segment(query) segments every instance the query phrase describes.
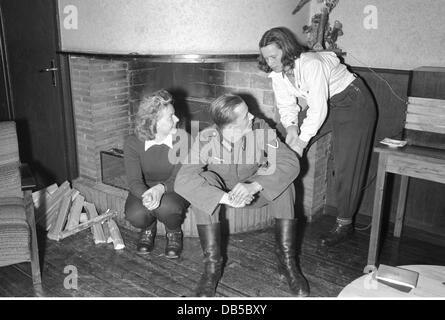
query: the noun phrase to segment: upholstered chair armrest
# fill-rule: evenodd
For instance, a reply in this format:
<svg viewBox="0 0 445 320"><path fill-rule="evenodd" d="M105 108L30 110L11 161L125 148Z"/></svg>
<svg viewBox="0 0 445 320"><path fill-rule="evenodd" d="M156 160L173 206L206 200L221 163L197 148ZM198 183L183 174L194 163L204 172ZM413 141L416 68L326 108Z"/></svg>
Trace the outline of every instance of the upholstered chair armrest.
<svg viewBox="0 0 445 320"><path fill-rule="evenodd" d="M11 121L0 122L0 181L2 182L0 185L0 197L22 197L21 185L21 181L19 169L20 162L19 157L18 143L15 122Z"/></svg>
<svg viewBox="0 0 445 320"><path fill-rule="evenodd" d="M36 181L34 176L28 164L23 162L20 166L21 182L21 188L23 191L27 190L31 190L31 191L36 188Z"/></svg>
<svg viewBox="0 0 445 320"><path fill-rule="evenodd" d="M19 155L17 135L15 122L11 121L2 121L0 124L0 165L15 163L19 162Z"/></svg>

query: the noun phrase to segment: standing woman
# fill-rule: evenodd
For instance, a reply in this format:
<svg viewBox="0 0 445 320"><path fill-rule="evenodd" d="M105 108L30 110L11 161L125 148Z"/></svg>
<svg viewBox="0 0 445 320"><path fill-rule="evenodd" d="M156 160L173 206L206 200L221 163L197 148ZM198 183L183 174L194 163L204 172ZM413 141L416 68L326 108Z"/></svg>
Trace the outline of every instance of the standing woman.
<svg viewBox="0 0 445 320"><path fill-rule="evenodd" d="M189 203L174 191L173 187L177 172L179 171L180 163L172 163L169 153L173 150L175 141L176 127L178 119L175 115L172 96L165 90L160 90L142 98L136 117L134 134L128 137L124 145L124 160L127 180L129 187L129 194L125 204L125 211L126 219L135 227L141 229L137 247L138 254L147 254L153 250L157 228L157 221L164 223L166 230L166 243L165 254L167 258L178 258L183 250L182 240L183 236L181 226L185 217L185 213ZM179 143L185 142L179 139Z"/></svg>
<svg viewBox="0 0 445 320"><path fill-rule="evenodd" d="M305 52L290 30L282 27L269 29L263 36L259 43L260 52L259 69L269 73L282 123L286 130L286 143L301 157L308 143L317 133L329 114L332 122L332 141L335 173L334 182L334 193L336 197L338 214L335 225L329 233L322 235L320 241L322 245L333 246L347 239L353 232L353 217L358 209L374 134L376 119L376 110L373 98L363 81L348 71L333 52ZM300 97L305 99L308 105L307 114L300 127L298 125L298 115L300 107L295 100Z"/></svg>

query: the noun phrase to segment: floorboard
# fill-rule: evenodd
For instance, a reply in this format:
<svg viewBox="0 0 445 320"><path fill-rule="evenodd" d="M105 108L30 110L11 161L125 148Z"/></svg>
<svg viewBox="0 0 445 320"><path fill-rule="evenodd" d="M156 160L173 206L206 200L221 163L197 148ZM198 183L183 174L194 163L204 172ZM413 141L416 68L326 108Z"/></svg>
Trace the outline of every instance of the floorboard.
<svg viewBox="0 0 445 320"><path fill-rule="evenodd" d="M203 269L201 246L198 238L185 238L183 255L180 259L172 260L165 257L164 252L165 240L164 236L157 236L155 250L150 254L141 256L135 253L138 234L121 227L121 232L126 246L124 250L115 251L112 244L94 245L92 234L88 229L59 242L48 240L43 232L39 230L39 243L42 255L41 260L43 296L51 297L191 297ZM262 230L233 235L226 237L226 247L224 273L217 289L217 297L291 297L287 284L276 273L276 259L274 253L274 232L272 227ZM332 216L325 216L318 221L305 226L303 240L301 244L300 265L309 282L311 290L311 297L336 297L345 286L362 275L363 268L366 264L370 230L365 228L356 231L352 238L334 248L320 248L317 241L319 236L329 229L334 220ZM445 251L443 246L423 241L405 235L398 239L389 234L384 237L379 262L392 265L425 264L445 265ZM32 285L29 262L0 268L0 297L31 297L36 295ZM65 288L66 277L70 275L64 269L68 266L75 266L77 270L77 289Z"/></svg>

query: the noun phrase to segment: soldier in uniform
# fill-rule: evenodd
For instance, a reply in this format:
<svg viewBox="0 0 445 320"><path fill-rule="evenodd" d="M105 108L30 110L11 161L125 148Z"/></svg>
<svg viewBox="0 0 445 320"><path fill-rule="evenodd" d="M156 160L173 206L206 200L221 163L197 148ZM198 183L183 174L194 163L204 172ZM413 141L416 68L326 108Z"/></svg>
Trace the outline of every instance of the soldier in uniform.
<svg viewBox="0 0 445 320"><path fill-rule="evenodd" d="M199 237L204 256L204 270L196 290L196 295L201 297L214 296L222 272L221 235L219 216L221 205L226 205L238 208L253 208L268 206L275 219L276 254L278 258L278 270L287 280L292 293L297 296L308 296L309 286L300 269L297 255L296 232L297 221L294 216L295 191L293 183L299 173L299 162L294 152L278 140L275 133L264 120L254 119L243 99L237 95L225 94L213 101L210 107L210 114L214 124L200 133L192 146L188 159L184 160L175 180L175 191L191 203L191 209L195 215Z"/></svg>

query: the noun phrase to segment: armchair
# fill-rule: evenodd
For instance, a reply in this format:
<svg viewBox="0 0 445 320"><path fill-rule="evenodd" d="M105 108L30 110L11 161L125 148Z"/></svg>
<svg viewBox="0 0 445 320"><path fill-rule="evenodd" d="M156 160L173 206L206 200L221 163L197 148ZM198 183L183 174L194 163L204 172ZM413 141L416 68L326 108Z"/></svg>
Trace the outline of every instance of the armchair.
<svg viewBox="0 0 445 320"><path fill-rule="evenodd" d="M0 267L25 262L31 262L32 281L35 286L41 284L41 278L34 211L31 190L27 187L22 185L22 179L20 171L20 163L15 122L9 121L4 121L0 123Z"/></svg>

